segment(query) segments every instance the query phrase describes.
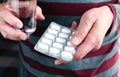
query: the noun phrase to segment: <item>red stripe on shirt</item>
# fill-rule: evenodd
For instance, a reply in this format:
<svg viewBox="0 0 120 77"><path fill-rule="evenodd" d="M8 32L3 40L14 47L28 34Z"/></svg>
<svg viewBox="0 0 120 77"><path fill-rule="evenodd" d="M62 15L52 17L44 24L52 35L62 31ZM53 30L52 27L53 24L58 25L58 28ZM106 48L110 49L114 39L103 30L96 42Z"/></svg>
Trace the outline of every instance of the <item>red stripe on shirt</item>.
<svg viewBox="0 0 120 77"><path fill-rule="evenodd" d="M100 67L96 68L96 71L94 71L93 75L96 75L106 71L107 70L109 70L114 64L115 66L116 61L117 62L119 58L119 53L117 52L116 54L109 59L103 62L103 63ZM115 71L116 74L117 71L119 70ZM117 67L118 66L116 66L116 67ZM118 67L118 69L119 69L119 68Z"/></svg>
<svg viewBox="0 0 120 77"><path fill-rule="evenodd" d="M95 51L92 51L85 56L84 58L88 58L97 56L104 55L111 52L111 51L116 43L116 40L111 43L101 47L101 48Z"/></svg>
<svg viewBox="0 0 120 77"><path fill-rule="evenodd" d="M83 14L83 13L89 9L96 7L99 7L105 5L109 3L116 3L116 0L113 0L109 2L94 3L63 3L49 2L38 2L38 5L42 8L43 12L43 14L52 15L58 15L61 16L59 15L66 16L79 16Z"/></svg>
<svg viewBox="0 0 120 77"><path fill-rule="evenodd" d="M73 71L62 69L58 68L60 69L54 67L46 66L42 64L41 64L36 61L32 59L27 57L21 52L22 56L24 60L25 61L33 68L39 71L42 71L50 74L57 75L62 75L66 77L93 77L93 76L103 72L110 68L115 64L118 59L118 53L117 53L112 57L104 62L103 63L100 67L94 69L90 69L82 70Z"/></svg>
<svg viewBox="0 0 120 77"><path fill-rule="evenodd" d="M26 60L27 64L28 62L30 66L35 69L41 71L51 74L58 75L64 75L66 77L80 77L90 76L90 75L92 71L92 69L90 69L79 72L79 76L77 75L77 71L76 73L73 71L62 69L60 69L52 67L46 66L35 61L34 60L27 57L23 55L23 52L22 55L25 62ZM86 73L87 71L87 75ZM61 71L62 71L62 72L61 73ZM80 76L80 74L81 74L81 75ZM85 75L86 76L84 76L84 75Z"/></svg>
<svg viewBox="0 0 120 77"><path fill-rule="evenodd" d="M66 77L80 77L90 76L90 75L92 71L92 69L85 70L80 72L79 74L82 74L78 76L74 71L67 70L63 69L60 69L52 67L46 66L37 62L38 61L34 61L33 59L26 57L23 53L22 51L21 53L23 58L25 62L26 62L33 68L39 71L45 72L51 74L58 75L62 75ZM87 71L89 73L86 74ZM61 73L61 71L62 71L62 72ZM85 76L84 75L85 73Z"/></svg>

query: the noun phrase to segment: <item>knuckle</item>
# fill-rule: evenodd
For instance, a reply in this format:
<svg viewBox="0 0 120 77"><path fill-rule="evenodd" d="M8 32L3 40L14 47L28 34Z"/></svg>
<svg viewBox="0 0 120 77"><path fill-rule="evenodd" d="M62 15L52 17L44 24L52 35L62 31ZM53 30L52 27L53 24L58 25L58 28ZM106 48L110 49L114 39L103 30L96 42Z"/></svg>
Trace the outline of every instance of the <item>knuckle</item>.
<svg viewBox="0 0 120 77"><path fill-rule="evenodd" d="M85 30L78 30L75 32L75 36L79 39L82 40L85 36L86 33Z"/></svg>
<svg viewBox="0 0 120 77"><path fill-rule="evenodd" d="M42 10L39 6L39 8L42 13Z"/></svg>
<svg viewBox="0 0 120 77"><path fill-rule="evenodd" d="M19 33L15 32L15 33L8 34L7 38L13 40L19 39Z"/></svg>
<svg viewBox="0 0 120 77"><path fill-rule="evenodd" d="M91 13L85 13L83 16L84 19L85 17L86 22L90 22L92 17L93 16L89 14Z"/></svg>
<svg viewBox="0 0 120 77"><path fill-rule="evenodd" d="M94 18L93 16L97 15L96 14L96 12L95 14L93 10L90 10L88 11L84 14L82 15L86 18L88 19L86 20L90 20Z"/></svg>
<svg viewBox="0 0 120 77"><path fill-rule="evenodd" d="M22 24L20 22L16 20L17 21L11 21L10 25L14 26L18 28L16 25L20 24L18 25Z"/></svg>
<svg viewBox="0 0 120 77"><path fill-rule="evenodd" d="M4 22L0 22L0 31L1 31L5 29L4 26L5 26Z"/></svg>
<svg viewBox="0 0 120 77"><path fill-rule="evenodd" d="M96 45L101 43L101 41L102 37L98 34L100 33L95 32L91 32L93 31L89 32L88 39L91 43L92 44Z"/></svg>
<svg viewBox="0 0 120 77"><path fill-rule="evenodd" d="M100 49L101 46L99 46L101 45L97 46L93 49L97 50Z"/></svg>
<svg viewBox="0 0 120 77"><path fill-rule="evenodd" d="M17 38L21 35L20 34L19 32L15 32L14 34L13 32L13 37Z"/></svg>
<svg viewBox="0 0 120 77"><path fill-rule="evenodd" d="M3 31L1 31L1 35L6 39L8 38L7 34Z"/></svg>
<svg viewBox="0 0 120 77"><path fill-rule="evenodd" d="M92 44L95 50L100 48L101 46L101 42L100 38L95 37L91 39L91 46Z"/></svg>
<svg viewBox="0 0 120 77"><path fill-rule="evenodd" d="M96 41L97 41L95 37L91 37L90 39L89 37L90 43L90 44L95 46L96 45Z"/></svg>
<svg viewBox="0 0 120 77"><path fill-rule="evenodd" d="M6 16L8 16L8 11L6 10L2 10L0 13L0 17L2 18Z"/></svg>
<svg viewBox="0 0 120 77"><path fill-rule="evenodd" d="M98 40L97 39L95 49L99 49L101 46L101 42L102 41Z"/></svg>
<svg viewBox="0 0 120 77"><path fill-rule="evenodd" d="M42 9L41 8L37 6L37 14L41 13L42 11Z"/></svg>
<svg viewBox="0 0 120 77"><path fill-rule="evenodd" d="M91 17L90 13L86 13L85 12L84 17L88 19L88 18L92 18Z"/></svg>
<svg viewBox="0 0 120 77"><path fill-rule="evenodd" d="M89 25L89 23L94 21L94 19L95 21L98 16L99 16L97 12L96 14L96 9L98 8L94 8L94 9L88 11L83 14L83 18L85 18L85 20Z"/></svg>

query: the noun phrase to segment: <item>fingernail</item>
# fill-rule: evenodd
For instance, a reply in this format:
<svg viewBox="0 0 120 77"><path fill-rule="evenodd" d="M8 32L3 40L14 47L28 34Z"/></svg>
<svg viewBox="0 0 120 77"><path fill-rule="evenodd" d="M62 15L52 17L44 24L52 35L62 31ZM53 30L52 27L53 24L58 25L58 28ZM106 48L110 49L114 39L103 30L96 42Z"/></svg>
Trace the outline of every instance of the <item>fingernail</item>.
<svg viewBox="0 0 120 77"><path fill-rule="evenodd" d="M7 36L7 34L3 31L1 31L1 33L5 39Z"/></svg>
<svg viewBox="0 0 120 77"><path fill-rule="evenodd" d="M62 63L59 61L55 61L55 65L58 65Z"/></svg>
<svg viewBox="0 0 120 77"><path fill-rule="evenodd" d="M74 21L73 20L72 25L76 25L75 26L78 24L76 23L78 22Z"/></svg>
<svg viewBox="0 0 120 77"><path fill-rule="evenodd" d="M22 23L18 23L16 24L17 28L22 28Z"/></svg>
<svg viewBox="0 0 120 77"><path fill-rule="evenodd" d="M77 37L73 37L71 40L74 45L78 45L80 42L80 41Z"/></svg>
<svg viewBox="0 0 120 77"><path fill-rule="evenodd" d="M18 37L22 40L26 40L28 38L24 35L21 35Z"/></svg>

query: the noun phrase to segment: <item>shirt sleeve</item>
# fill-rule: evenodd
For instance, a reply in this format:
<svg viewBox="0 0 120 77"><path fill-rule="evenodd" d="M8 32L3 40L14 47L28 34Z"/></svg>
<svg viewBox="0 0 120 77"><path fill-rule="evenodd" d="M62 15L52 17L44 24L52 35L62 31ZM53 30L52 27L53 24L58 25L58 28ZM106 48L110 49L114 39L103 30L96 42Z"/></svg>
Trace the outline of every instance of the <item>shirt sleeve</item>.
<svg viewBox="0 0 120 77"><path fill-rule="evenodd" d="M104 43L112 42L113 41L119 38L120 38L120 3L116 4L107 4L110 8L113 13L114 17L113 22L110 29L109 30L109 31L106 36L104 40Z"/></svg>
<svg viewBox="0 0 120 77"><path fill-rule="evenodd" d="M120 4L108 4L108 5L113 13L114 17L114 18L111 31L120 31Z"/></svg>

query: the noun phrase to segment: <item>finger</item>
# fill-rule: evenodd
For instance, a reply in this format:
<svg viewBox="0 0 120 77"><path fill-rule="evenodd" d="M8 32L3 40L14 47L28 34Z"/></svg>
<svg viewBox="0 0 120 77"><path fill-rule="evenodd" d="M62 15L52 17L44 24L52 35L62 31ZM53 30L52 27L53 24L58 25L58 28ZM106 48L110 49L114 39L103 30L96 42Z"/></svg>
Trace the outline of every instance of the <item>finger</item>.
<svg viewBox="0 0 120 77"><path fill-rule="evenodd" d="M63 60L57 59L55 61L56 66L57 65L64 63L66 63L68 62Z"/></svg>
<svg viewBox="0 0 120 77"><path fill-rule="evenodd" d="M5 39L7 36L7 34L3 31L0 32Z"/></svg>
<svg viewBox="0 0 120 77"><path fill-rule="evenodd" d="M1 20L2 20L14 27L18 28L22 28L23 25L21 21L10 12L6 10L1 12L0 13Z"/></svg>
<svg viewBox="0 0 120 77"><path fill-rule="evenodd" d="M85 56L89 53L87 52L90 52L92 50L92 46L91 43L83 42L85 43L83 43L80 45L78 47L74 56L73 60L80 60Z"/></svg>
<svg viewBox="0 0 120 77"><path fill-rule="evenodd" d="M76 23L78 22L74 21L73 20L71 28L74 29L76 29L78 24Z"/></svg>
<svg viewBox="0 0 120 77"><path fill-rule="evenodd" d="M79 47L78 45L78 47L75 54L74 58L75 60L78 59L76 60L81 59L87 55L90 51L95 50L100 48L103 41L104 35L105 37L105 32L106 32L103 26L100 26L103 24L99 22L101 21L97 21L92 28L88 34L85 39Z"/></svg>
<svg viewBox="0 0 120 77"><path fill-rule="evenodd" d="M70 41L73 45L77 46L78 45L83 41L87 34L90 30L96 20L96 17L92 17L92 16L88 14L84 14L81 19L80 23L78 27L74 33Z"/></svg>
<svg viewBox="0 0 120 77"><path fill-rule="evenodd" d="M96 44L95 43L96 38L95 40L94 36L91 35L93 34L89 34L84 41L84 42L81 43L78 47L74 56L74 60L79 60L86 56L89 52L93 50Z"/></svg>
<svg viewBox="0 0 120 77"><path fill-rule="evenodd" d="M37 15L37 19L42 20L46 19L45 18L43 14L42 13L42 9L41 8L37 6L36 15Z"/></svg>
<svg viewBox="0 0 120 77"><path fill-rule="evenodd" d="M17 40L15 41L20 40L26 40L27 39L27 35L19 30L17 30L14 28L3 22L1 22L0 25L0 31L4 38L12 40Z"/></svg>

